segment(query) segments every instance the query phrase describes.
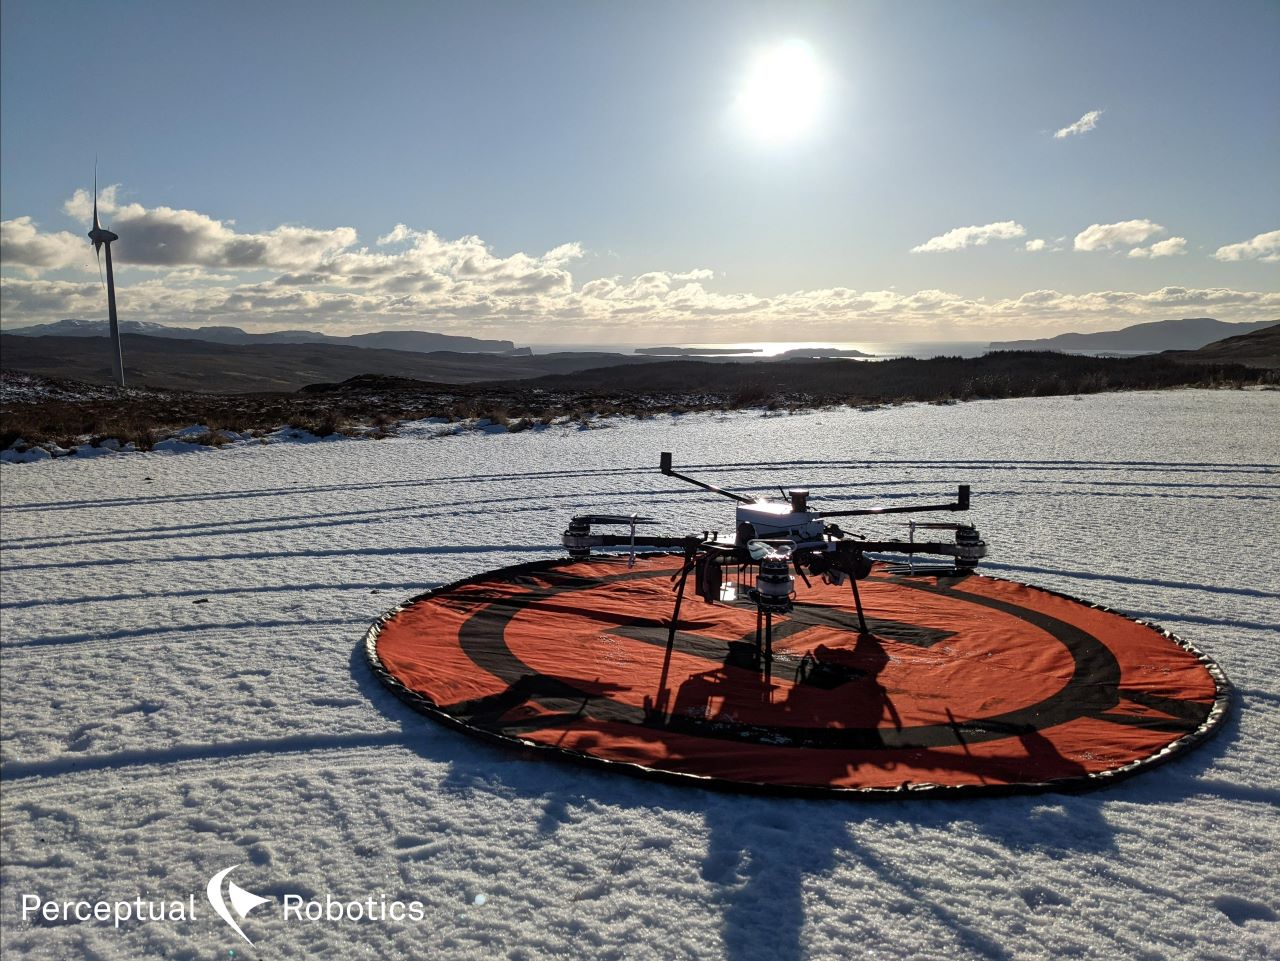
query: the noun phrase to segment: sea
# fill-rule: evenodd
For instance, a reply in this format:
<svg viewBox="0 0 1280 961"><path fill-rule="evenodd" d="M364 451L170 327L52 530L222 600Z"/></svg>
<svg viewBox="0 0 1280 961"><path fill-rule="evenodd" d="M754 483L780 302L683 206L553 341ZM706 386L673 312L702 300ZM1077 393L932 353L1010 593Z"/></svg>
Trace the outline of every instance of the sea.
<svg viewBox="0 0 1280 961"><path fill-rule="evenodd" d="M852 342L822 341L785 342L769 341L717 343L681 343L665 341L633 344L595 344L569 343L528 345L535 355L559 352L606 352L632 355L645 348L664 347L715 350L718 357L769 358L795 351L833 349L843 351L855 350L867 355L867 359L885 359L907 357L922 359L943 356L968 358L979 357L991 351L990 341ZM1136 355L1150 351L1115 351L1068 350L1063 353L1115 356Z"/></svg>

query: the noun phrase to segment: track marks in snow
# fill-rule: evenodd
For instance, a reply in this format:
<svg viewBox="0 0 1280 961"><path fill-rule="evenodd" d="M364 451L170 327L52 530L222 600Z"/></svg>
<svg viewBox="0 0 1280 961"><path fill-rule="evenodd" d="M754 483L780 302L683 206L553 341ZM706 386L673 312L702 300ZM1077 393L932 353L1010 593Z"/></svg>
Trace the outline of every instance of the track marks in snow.
<svg viewBox="0 0 1280 961"><path fill-rule="evenodd" d="M188 624L168 624L102 631L83 632L63 635L41 636L0 645L0 650L17 650L40 647L110 643L176 636L212 631L231 632L241 631L254 632L281 628L292 629L315 627L353 627L367 621L362 618L294 618L290 619L262 619L242 621L219 621Z"/></svg>
<svg viewBox="0 0 1280 961"><path fill-rule="evenodd" d="M1280 475L1280 464L1259 463L1243 464L1191 462L983 459L871 459L807 459L782 461L679 464L679 469L687 473L747 471L756 476L765 472L824 469L931 469L1063 471L1123 471L1127 473L1190 473ZM427 488L445 485L498 483L513 481L524 483L585 477L593 478L654 473L653 465L582 470L535 470L524 473L504 473L442 476L437 478L384 481L375 483L319 485L249 489L186 494L172 493L141 496L15 503L6 508L12 512L55 511L182 504L194 502L286 497L291 498L312 494L355 493L407 488Z"/></svg>
<svg viewBox="0 0 1280 961"><path fill-rule="evenodd" d="M1234 617L1216 617L1170 611L1149 611L1137 609L1123 608L1121 612L1130 617L1162 625L1169 623L1199 625L1214 627L1239 628L1252 631L1267 632L1280 632L1280 623L1272 622L1260 622Z"/></svg>
<svg viewBox="0 0 1280 961"><path fill-rule="evenodd" d="M252 738L220 743L178 745L148 750L125 750L102 755L60 756L41 761L11 761L0 765L0 782L36 777L46 778L88 772L160 765L173 765L191 761L208 761L258 755L290 755L316 752L356 750L404 744L404 734L396 732L383 734L320 735L301 734L275 738Z"/></svg>
<svg viewBox="0 0 1280 961"><path fill-rule="evenodd" d="M524 546L467 544L448 547L432 547L428 546L321 549L282 551L252 551L215 554L196 554L138 558L109 558L60 562L40 562L22 565L7 565L9 572L68 569L81 569L135 565L140 563L157 564L208 563L231 561L247 561L293 559L311 559L325 557L418 556L462 554L493 554L516 553L550 554L562 549L559 544L548 544Z"/></svg>
<svg viewBox="0 0 1280 961"><path fill-rule="evenodd" d="M112 497L90 500L33 502L14 505L8 509L18 511L51 511L124 507L146 507L212 501L276 498L294 499L301 496L317 494L347 494L403 489L430 488L470 483L484 483L574 477L612 476L652 472L654 468L625 467L599 470L571 471L534 471L526 474L460 475L420 479L384 481L376 483L319 485L247 489L187 494L162 494L139 497Z"/></svg>
<svg viewBox="0 0 1280 961"><path fill-rule="evenodd" d="M286 529L290 531L360 526L406 520L425 521L442 518L491 517L495 514L545 513L547 509L543 502L550 500L572 501L574 512L585 512L591 505L584 506L582 494L541 495L538 505L527 506L530 498L526 495L488 498L478 505L475 500L436 503L425 507L419 504L341 511L326 511L323 518L317 518L315 513L244 519L126 530L110 534L90 534L76 533L43 540L16 538L10 541L10 550L44 550L53 548L218 537L235 537L256 533L279 534ZM637 490L608 495L631 500L645 498L648 503L677 503L689 495L682 491L655 494L650 491Z"/></svg>
<svg viewBox="0 0 1280 961"><path fill-rule="evenodd" d="M409 596L441 586L445 582L435 581L418 582L416 586L409 582L342 583L336 581L272 585L243 586L211 589L206 587L179 590L56 597L47 596L0 603L0 609L26 609L51 606L60 607L78 607L84 605L104 603L125 603L220 596L224 597L244 595L275 594L305 594L315 592L340 593L356 591L375 593L385 591L393 591Z"/></svg>
<svg viewBox="0 0 1280 961"><path fill-rule="evenodd" d="M367 703L364 699L356 698L330 697L311 697L307 699L309 704L315 707L328 707L337 708L362 707Z"/></svg>
<svg viewBox="0 0 1280 961"><path fill-rule="evenodd" d="M1201 593L1227 594L1268 599L1280 599L1280 593L1253 588L1208 584L1204 583L1143 578L1126 575L1094 572L1080 569L1071 570L983 561L982 568L1021 573L1037 573L1082 580L1093 580L1142 585Z"/></svg>

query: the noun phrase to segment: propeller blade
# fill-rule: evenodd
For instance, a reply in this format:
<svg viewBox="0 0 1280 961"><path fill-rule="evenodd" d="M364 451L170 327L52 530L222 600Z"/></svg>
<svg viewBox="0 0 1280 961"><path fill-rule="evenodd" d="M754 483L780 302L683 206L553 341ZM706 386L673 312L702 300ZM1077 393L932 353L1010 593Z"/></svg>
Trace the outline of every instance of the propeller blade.
<svg viewBox="0 0 1280 961"><path fill-rule="evenodd" d="M591 514L576 516L572 520L592 525L606 525L610 524L623 525L630 525L633 521L632 516L622 515ZM647 517L636 517L633 522L639 525L647 525L659 523L655 520Z"/></svg>
<svg viewBox="0 0 1280 961"><path fill-rule="evenodd" d="M98 214L98 187L97 164L95 158L94 191L93 216L93 227L95 231L100 229ZM95 247L100 245L95 241Z"/></svg>

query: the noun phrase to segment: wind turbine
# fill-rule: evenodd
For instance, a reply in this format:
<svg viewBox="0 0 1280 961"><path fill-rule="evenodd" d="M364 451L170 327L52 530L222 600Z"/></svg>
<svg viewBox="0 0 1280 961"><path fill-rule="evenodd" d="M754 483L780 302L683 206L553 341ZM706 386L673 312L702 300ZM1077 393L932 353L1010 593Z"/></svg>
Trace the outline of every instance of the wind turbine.
<svg viewBox="0 0 1280 961"><path fill-rule="evenodd" d="M101 248L106 247L106 278L108 301L110 334L113 347L113 362L116 381L119 387L124 388L125 384L121 342L117 314L111 252L111 243L119 239L118 235L100 225L97 206L98 194L97 173L95 167L93 221L93 227L88 234L95 248L95 254L99 259L99 266L101 270Z"/></svg>

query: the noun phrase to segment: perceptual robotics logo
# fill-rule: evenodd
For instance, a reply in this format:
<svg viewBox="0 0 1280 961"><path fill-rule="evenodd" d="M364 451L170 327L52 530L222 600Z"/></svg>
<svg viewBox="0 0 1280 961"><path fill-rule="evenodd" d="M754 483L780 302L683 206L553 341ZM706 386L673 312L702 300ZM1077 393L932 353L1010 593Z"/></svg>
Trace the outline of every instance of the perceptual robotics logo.
<svg viewBox="0 0 1280 961"><path fill-rule="evenodd" d="M206 889L207 898L217 914L242 938L252 946L252 942L232 917L223 898L221 889L224 878L239 865L234 865L215 874L210 880ZM240 887L232 881L227 880L227 891L232 907L242 920L253 909L272 900L268 897L261 897Z"/></svg>
<svg viewBox="0 0 1280 961"><path fill-rule="evenodd" d="M330 924L393 924L420 923L426 919L426 909L422 901L391 899L381 892L346 898L327 893L321 898L309 898L297 893L285 893L267 898L244 889L228 878L239 864L220 870L209 879L205 888L207 899L214 912L238 937L251 946L256 944L241 927L241 922L257 908L276 901L274 916L277 923ZM26 924L84 923L108 925L118 929L153 923L186 924L202 920L195 893L188 893L183 899L161 899L140 895L127 899L114 897L95 900L47 898L29 891L20 897L21 920Z"/></svg>

